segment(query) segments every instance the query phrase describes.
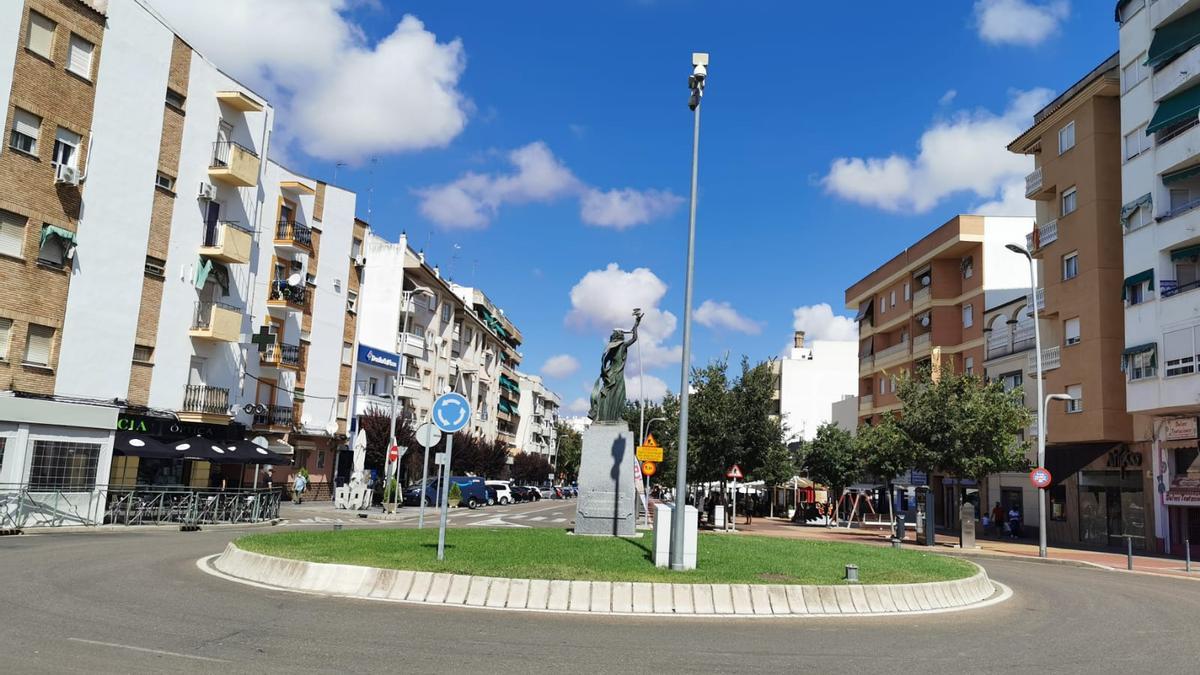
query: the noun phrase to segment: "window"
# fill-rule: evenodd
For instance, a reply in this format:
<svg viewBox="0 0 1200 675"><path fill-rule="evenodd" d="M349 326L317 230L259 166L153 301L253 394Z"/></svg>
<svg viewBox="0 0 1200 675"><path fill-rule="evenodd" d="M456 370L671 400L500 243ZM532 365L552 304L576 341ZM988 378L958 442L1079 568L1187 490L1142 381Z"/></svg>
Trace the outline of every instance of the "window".
<svg viewBox="0 0 1200 675"><path fill-rule="evenodd" d="M1187 188L1171 188L1169 191L1169 208L1171 212L1184 208L1190 205L1192 200L1190 194L1191 191Z"/></svg>
<svg viewBox="0 0 1200 675"><path fill-rule="evenodd" d="M353 344L349 342L344 342L343 344L341 362L344 365L352 365L353 353Z"/></svg>
<svg viewBox="0 0 1200 675"><path fill-rule="evenodd" d="M342 419L347 418L348 414L348 397L344 396L338 396L338 417Z"/></svg>
<svg viewBox="0 0 1200 675"><path fill-rule="evenodd" d="M8 360L8 353L13 323L12 319L4 318L0 318L0 361Z"/></svg>
<svg viewBox="0 0 1200 675"><path fill-rule="evenodd" d="M439 376L437 379L437 387L435 391L436 394L439 395L448 391L446 384L446 376Z"/></svg>
<svg viewBox="0 0 1200 675"><path fill-rule="evenodd" d="M1200 281L1200 258L1194 257L1193 258L1174 261L1176 288L1186 290L1186 289L1195 288Z"/></svg>
<svg viewBox="0 0 1200 675"><path fill-rule="evenodd" d="M1137 282L1125 286L1125 297L1130 305L1136 305L1147 301L1146 282Z"/></svg>
<svg viewBox="0 0 1200 675"><path fill-rule="evenodd" d="M37 156L37 147L41 122L41 118L17 107L14 111L14 118L13 127L10 134L10 147L21 152Z"/></svg>
<svg viewBox="0 0 1200 675"><path fill-rule="evenodd" d="M1132 381L1155 377L1157 373L1154 349L1133 354L1129 356L1128 367L1129 379Z"/></svg>
<svg viewBox="0 0 1200 675"><path fill-rule="evenodd" d="M1149 202L1141 205L1129 213L1125 223L1126 232L1132 231L1153 223L1152 206Z"/></svg>
<svg viewBox="0 0 1200 675"><path fill-rule="evenodd" d="M52 440L34 440L29 483L30 490L91 490L95 485L96 473L101 445L94 443L81 443Z"/></svg>
<svg viewBox="0 0 1200 675"><path fill-rule="evenodd" d="M1151 139L1146 132L1146 125L1143 125L1129 134L1125 136L1125 159L1128 160L1133 158L1150 149L1152 144Z"/></svg>
<svg viewBox="0 0 1200 675"><path fill-rule="evenodd" d="M379 380L375 377L369 377L368 382L367 393L370 395L377 395Z"/></svg>
<svg viewBox="0 0 1200 675"><path fill-rule="evenodd" d="M963 306L962 311L962 318L963 326L968 328L973 326L973 305L968 304Z"/></svg>
<svg viewBox="0 0 1200 675"><path fill-rule="evenodd" d="M70 243L57 234L46 234L55 231L44 224L41 244L38 251L37 262L44 265L61 268L67 259L66 254Z"/></svg>
<svg viewBox="0 0 1200 675"><path fill-rule="evenodd" d="M149 345L134 345L132 360L136 362L147 363L152 363L153 357L154 347Z"/></svg>
<svg viewBox="0 0 1200 675"><path fill-rule="evenodd" d="M1077 192L1075 187L1070 187L1062 194L1061 203L1061 215L1065 216L1075 211L1077 207Z"/></svg>
<svg viewBox="0 0 1200 675"><path fill-rule="evenodd" d="M894 308L896 305L896 293L893 289L890 293L890 306Z"/></svg>
<svg viewBox="0 0 1200 675"><path fill-rule="evenodd" d="M166 91L165 100L166 105L179 111L183 112L186 101L185 95L172 89L168 88Z"/></svg>
<svg viewBox="0 0 1200 675"><path fill-rule="evenodd" d="M362 240L357 238L352 239L351 258L357 258L361 255L362 245Z"/></svg>
<svg viewBox="0 0 1200 675"><path fill-rule="evenodd" d="M973 256L967 256L960 261L960 266L963 278L965 279L969 279L973 277Z"/></svg>
<svg viewBox="0 0 1200 675"><path fill-rule="evenodd" d="M905 282L903 288L904 295L904 299L907 303L911 298L911 290L909 282Z"/></svg>
<svg viewBox="0 0 1200 675"><path fill-rule="evenodd" d="M26 218L7 211L0 210L0 254L12 257L22 258L26 223Z"/></svg>
<svg viewBox="0 0 1200 675"><path fill-rule="evenodd" d="M426 298L426 305L431 312L436 310L438 306L438 299L436 294L431 293L422 296Z"/></svg>
<svg viewBox="0 0 1200 675"><path fill-rule="evenodd" d="M353 313L357 311L357 301L358 297L358 293L352 290L348 290L347 295L347 312Z"/></svg>
<svg viewBox="0 0 1200 675"><path fill-rule="evenodd" d="M146 256L144 270L145 274L152 276L161 278L165 277L165 260L150 256Z"/></svg>
<svg viewBox="0 0 1200 675"><path fill-rule="evenodd" d="M1146 54L1142 53L1135 57L1132 62L1123 68L1121 77L1122 83L1122 93L1127 92L1146 79L1149 73L1149 68L1145 65L1146 59ZM1129 4L1142 4L1145 0L1136 0L1136 2ZM1144 136L1144 128L1142 132Z"/></svg>
<svg viewBox="0 0 1200 675"><path fill-rule="evenodd" d="M91 80L94 45L88 41L72 33L69 42L67 70L86 79Z"/></svg>
<svg viewBox="0 0 1200 675"><path fill-rule="evenodd" d="M1190 327L1185 329L1164 333L1163 350L1167 377L1191 374L1197 372L1197 350L1195 341L1196 333L1200 331L1200 327Z"/></svg>
<svg viewBox="0 0 1200 675"><path fill-rule="evenodd" d="M318 451L317 468L319 469L323 469L325 465L326 455L326 451Z"/></svg>
<svg viewBox="0 0 1200 675"><path fill-rule="evenodd" d="M1067 497L1066 486L1062 484L1051 486L1047 491L1049 505L1049 519L1053 521L1067 521L1066 505Z"/></svg>
<svg viewBox="0 0 1200 675"><path fill-rule="evenodd" d="M889 384L890 392L895 394L897 387L897 378L894 376L890 376L889 380Z"/></svg>
<svg viewBox="0 0 1200 675"><path fill-rule="evenodd" d="M1066 388L1066 392L1072 399L1066 402L1066 409L1067 413L1075 413L1082 412L1083 408L1082 403L1082 386L1078 384L1074 385L1070 385Z"/></svg>
<svg viewBox="0 0 1200 675"><path fill-rule="evenodd" d="M30 11L29 16L26 46L29 50L47 59L52 59L54 35L57 23L36 12Z"/></svg>
<svg viewBox="0 0 1200 675"><path fill-rule="evenodd" d="M1059 154L1062 154L1074 147L1075 143L1075 123L1072 121L1059 130L1058 136L1059 140Z"/></svg>
<svg viewBox="0 0 1200 675"><path fill-rule="evenodd" d="M81 136L59 126L56 131L52 160L53 165L65 165L74 168L78 168L78 150L81 140Z"/></svg>
<svg viewBox="0 0 1200 675"><path fill-rule="evenodd" d="M880 394L882 395L887 393L887 378L882 376L880 378Z"/></svg>
<svg viewBox="0 0 1200 675"><path fill-rule="evenodd" d="M1071 318L1064 321L1064 339L1067 346L1078 344L1081 340L1080 333L1080 318Z"/></svg>
<svg viewBox="0 0 1200 675"><path fill-rule="evenodd" d="M452 306L448 303L443 303L442 307L441 318L443 326L449 325L452 319Z"/></svg>
<svg viewBox="0 0 1200 675"><path fill-rule="evenodd" d="M1073 252L1063 256L1062 262L1062 280L1068 280L1074 278L1078 275L1078 252Z"/></svg>
<svg viewBox="0 0 1200 675"><path fill-rule="evenodd" d="M964 361L964 370L965 374L970 375L974 374L974 357L966 357Z"/></svg>
<svg viewBox="0 0 1200 675"><path fill-rule="evenodd" d="M885 297L881 296L878 302L879 310L880 314L886 313L887 306Z"/></svg>
<svg viewBox="0 0 1200 675"><path fill-rule="evenodd" d="M156 179L155 183L156 187L160 188L169 192L174 192L175 186L175 178L162 172L158 172L156 175Z"/></svg>
<svg viewBox="0 0 1200 675"><path fill-rule="evenodd" d="M29 324L23 362L31 365L48 366L50 358L55 329L52 327L35 324Z"/></svg>

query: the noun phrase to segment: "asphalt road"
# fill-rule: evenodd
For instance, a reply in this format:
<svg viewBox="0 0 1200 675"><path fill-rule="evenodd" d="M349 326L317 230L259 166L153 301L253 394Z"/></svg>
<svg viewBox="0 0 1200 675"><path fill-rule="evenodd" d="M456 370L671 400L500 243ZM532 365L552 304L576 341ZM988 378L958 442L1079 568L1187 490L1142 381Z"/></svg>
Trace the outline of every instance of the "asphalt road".
<svg viewBox="0 0 1200 675"><path fill-rule="evenodd" d="M1200 606L1200 582L1017 561L979 560L994 578L1011 586L1016 595L1006 603L979 611L916 617L854 619L723 620L610 618L426 607L329 598L254 588L210 576L196 568L196 559L217 552L243 531L215 530L187 533L167 529L0 537L0 673L131 672L475 672L787 672L791 671L941 673L945 672L1194 673L1200 666L1200 642L1195 638ZM511 517L539 505L511 506L505 521L529 520ZM568 501L539 514L569 513L575 504Z"/></svg>

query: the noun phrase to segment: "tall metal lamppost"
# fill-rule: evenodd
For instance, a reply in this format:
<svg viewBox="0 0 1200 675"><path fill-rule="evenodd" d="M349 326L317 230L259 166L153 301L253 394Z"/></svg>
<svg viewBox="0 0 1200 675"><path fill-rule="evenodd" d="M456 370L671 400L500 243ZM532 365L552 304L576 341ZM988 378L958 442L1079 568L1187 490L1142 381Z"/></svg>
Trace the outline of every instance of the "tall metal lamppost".
<svg viewBox="0 0 1200 675"><path fill-rule="evenodd" d="M1039 431L1038 436L1037 462L1038 468L1044 468L1045 460L1045 409L1043 371L1043 358L1040 333L1035 262L1028 249L1015 244L1007 244L1006 248L1025 257L1029 265L1030 275L1030 303L1032 307L1035 337L1036 386L1037 394L1037 411ZM1046 497L1045 488L1039 488L1038 510L1039 514L1039 557L1047 558L1046 513Z"/></svg>
<svg viewBox="0 0 1200 675"><path fill-rule="evenodd" d="M708 53L692 53L693 72L689 77L688 82L691 93L688 104L694 115L693 149L691 171L691 188L684 306L684 318L681 361L680 418L675 503L672 516L672 542L669 559L671 570L684 570L685 520L687 481L687 460L688 414L693 283L698 170L698 155L700 132L700 105L706 81L709 58Z"/></svg>

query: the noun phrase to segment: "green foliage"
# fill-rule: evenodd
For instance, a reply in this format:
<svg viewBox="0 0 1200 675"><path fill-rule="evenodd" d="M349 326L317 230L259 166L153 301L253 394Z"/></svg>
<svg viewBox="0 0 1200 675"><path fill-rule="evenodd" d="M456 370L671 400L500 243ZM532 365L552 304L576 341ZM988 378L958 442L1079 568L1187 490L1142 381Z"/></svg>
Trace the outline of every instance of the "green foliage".
<svg viewBox="0 0 1200 675"><path fill-rule="evenodd" d="M387 483L384 491L383 498L383 503L394 503L399 501L399 492L397 480L394 478L390 478Z"/></svg>
<svg viewBox="0 0 1200 675"><path fill-rule="evenodd" d="M390 413L378 407L371 407L359 419L359 426L366 434L367 442L365 462L365 469L375 469L384 474L387 450L391 435L390 430ZM395 431L398 446L402 454L402 467L410 466L415 458L418 479L420 474L420 460L414 457L423 452L423 448L416 442L415 431L407 417L403 415L398 415Z"/></svg>
<svg viewBox="0 0 1200 675"><path fill-rule="evenodd" d="M577 478L582 452L582 436L568 425L560 421L556 424L557 448L557 469L560 475L564 476L567 481L572 481ZM514 464L514 478L516 475L516 468ZM543 473L543 478L549 470Z"/></svg>
<svg viewBox="0 0 1200 675"><path fill-rule="evenodd" d="M548 476L553 470L552 466L542 454L522 452L514 455L511 470L511 475L513 479L521 483L531 483L540 484L546 481Z"/></svg>
<svg viewBox="0 0 1200 675"><path fill-rule="evenodd" d="M460 503L462 499L462 494L461 489L457 483L451 481L450 488L448 494L448 500L451 505L456 505Z"/></svg>
<svg viewBox="0 0 1200 675"><path fill-rule="evenodd" d="M862 477L863 464L858 454L854 437L835 423L826 423L818 427L816 435L813 440L806 444L804 464L810 479L833 489L833 496L840 494L840 490L858 481Z"/></svg>

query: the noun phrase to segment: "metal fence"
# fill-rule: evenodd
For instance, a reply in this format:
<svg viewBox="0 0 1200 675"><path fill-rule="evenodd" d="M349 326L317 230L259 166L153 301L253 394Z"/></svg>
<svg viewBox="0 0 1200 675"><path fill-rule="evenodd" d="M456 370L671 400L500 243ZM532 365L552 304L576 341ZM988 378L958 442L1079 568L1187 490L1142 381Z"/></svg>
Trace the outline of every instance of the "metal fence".
<svg viewBox="0 0 1200 675"><path fill-rule="evenodd" d="M277 518L283 491L277 487L260 489L212 489L181 486L98 486L89 490L36 488L27 484L0 484L0 529L69 526L252 523Z"/></svg>
<svg viewBox="0 0 1200 675"><path fill-rule="evenodd" d="M229 414L229 389L204 385L185 385L185 395L181 410L188 412L219 414Z"/></svg>

